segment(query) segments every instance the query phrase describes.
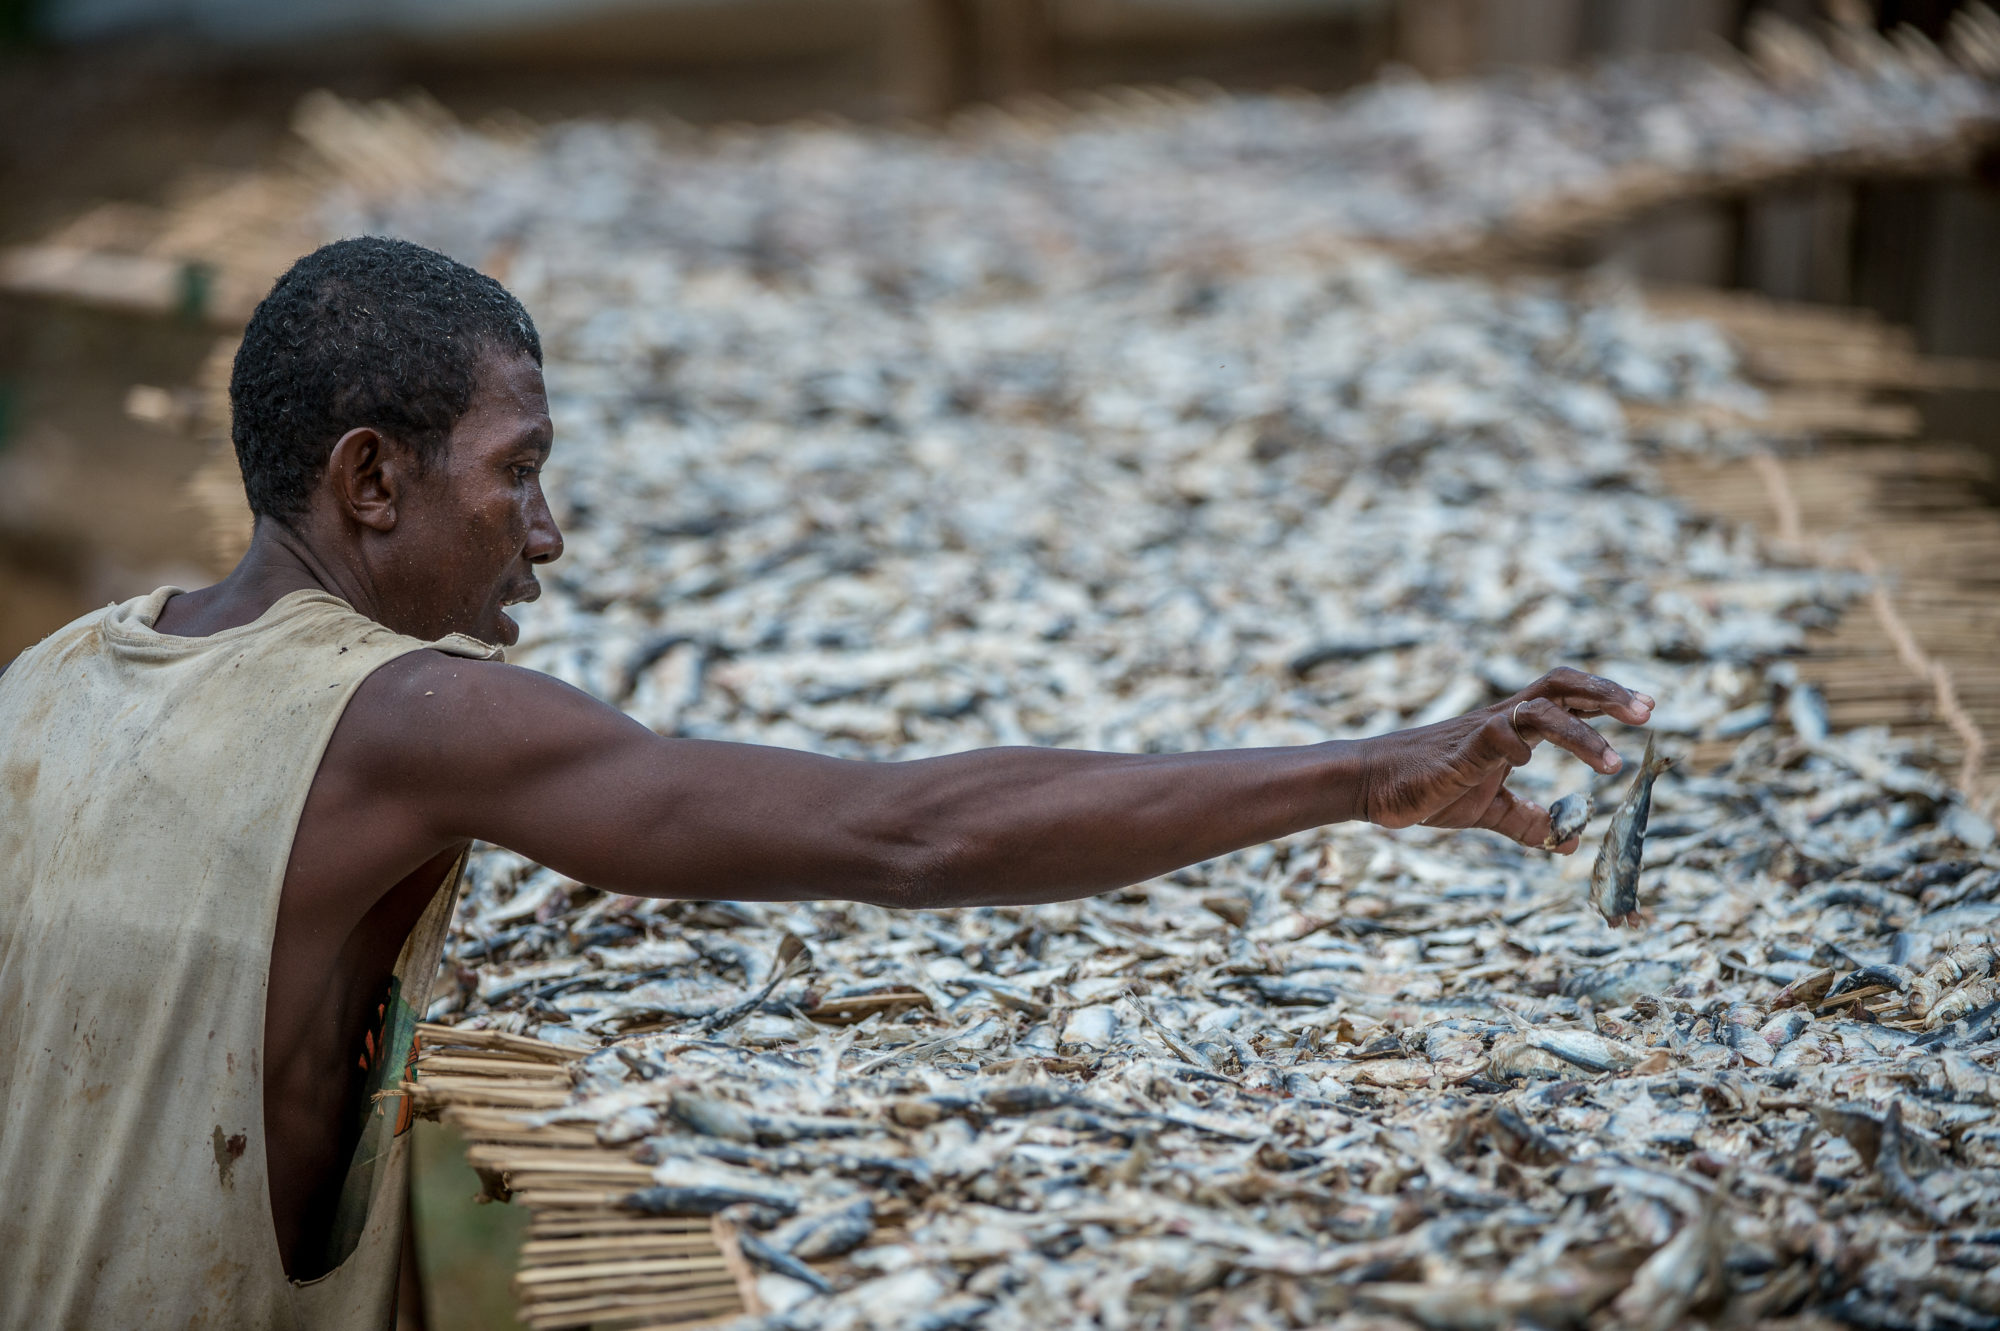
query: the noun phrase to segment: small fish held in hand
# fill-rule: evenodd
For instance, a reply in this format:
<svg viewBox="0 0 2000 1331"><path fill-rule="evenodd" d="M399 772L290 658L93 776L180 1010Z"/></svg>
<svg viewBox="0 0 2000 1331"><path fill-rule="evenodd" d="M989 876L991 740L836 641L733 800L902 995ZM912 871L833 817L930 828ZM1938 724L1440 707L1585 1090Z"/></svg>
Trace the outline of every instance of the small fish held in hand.
<svg viewBox="0 0 2000 1331"><path fill-rule="evenodd" d="M1613 925L1638 923L1638 888L1652 788L1657 777L1673 760L1656 756L1654 740L1650 736L1641 767L1614 813L1591 874L1589 902Z"/></svg>
<svg viewBox="0 0 2000 1331"><path fill-rule="evenodd" d="M1578 792L1563 797L1550 806L1551 831L1542 843L1544 850L1553 850L1579 835L1588 822L1595 808L1589 792Z"/></svg>

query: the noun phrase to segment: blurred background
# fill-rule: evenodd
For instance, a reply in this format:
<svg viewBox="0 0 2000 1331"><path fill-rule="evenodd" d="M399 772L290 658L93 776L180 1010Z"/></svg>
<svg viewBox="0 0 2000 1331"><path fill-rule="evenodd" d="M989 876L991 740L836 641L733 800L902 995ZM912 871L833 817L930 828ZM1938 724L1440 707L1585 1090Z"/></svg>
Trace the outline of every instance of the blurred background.
<svg viewBox="0 0 2000 1331"><path fill-rule="evenodd" d="M1341 92L1400 64L1431 78L1737 44L1761 14L1854 21L1942 37L1960 6L1952 0L1891 0L1823 6L1815 0L512 0L292 0L7 0L0 13L0 245L28 245L87 213L98 230L118 219L106 202L157 205L283 162L297 147L290 120L302 95L317 88L360 100L421 91L460 119L652 116L706 125L831 114L863 121L940 120L984 101L1075 93L1108 85L1170 84ZM165 401L145 420L126 411L132 385L187 385L214 343L210 323L159 309L135 316L103 300L52 299L17 281L0 291L0 654L10 654L75 614L135 586L199 576L199 514L174 500L201 450ZM1913 331L1919 350L1943 356L2000 357L2000 159L1988 152L1967 169L1890 180L1819 175L1735 196L1673 203L1536 258L1566 268L1613 267L1650 281L1745 289L1789 300L1862 305ZM1995 428L1990 391L1928 393L1921 404L1930 430L1990 445Z"/></svg>
<svg viewBox="0 0 2000 1331"><path fill-rule="evenodd" d="M196 585L212 576L209 517L190 487L208 454L198 384L244 302L217 295L205 268L120 265L123 229L288 166L300 156L294 110L316 89L359 100L420 94L459 121L508 125L616 115L705 126L835 116L858 122L943 124L986 103L1053 104L1115 86L1340 93L1401 70L1439 81L1516 69L1572 67L1641 53L1740 49L1761 17L1943 41L1962 5L1950 0L1082 0L287 0L0 0L0 245L13 259L0 260L0 661L91 607L169 582ZM1613 271L1661 288L1715 288L1874 312L1931 357L2000 360L2000 152L1980 150L1894 172L1824 169L1652 205L1522 257L1541 268ZM472 1206L476 1182L436 1129L426 1129L419 1230L434 1325L504 1325L508 1208ZM1976 373L1913 394L1925 437L2000 448L1996 391ZM52 278L41 259L50 248L100 258ZM262 204L244 194L238 220Z"/></svg>
<svg viewBox="0 0 2000 1331"><path fill-rule="evenodd" d="M940 120L984 101L1071 94L1108 85L1170 84L1341 92L1400 64L1432 79L1736 44L1764 13L1944 36L1959 5L1952 0L1851 0L1828 7L1815 0L392 0L5 0L0 18L0 245L30 244L89 212L102 230L106 202L154 205L281 162L295 150L292 109L313 88L363 100L420 90L460 119L646 116L710 125L831 114L863 121ZM49 299L12 282L0 296L0 654L10 654L85 608L137 586L197 576L200 516L174 499L201 450L165 402L145 421L126 411L132 385L187 385L215 339L203 320L122 313L101 300ZM1970 168L1890 180L1821 175L1733 196L1669 205L1536 258L1575 269L1607 265L1651 281L1746 289L1786 299L1864 306L1913 331L1919 350L1945 356L2000 357L2000 169L1990 151ZM1991 392L1927 394L1926 425L1954 438L1992 442Z"/></svg>

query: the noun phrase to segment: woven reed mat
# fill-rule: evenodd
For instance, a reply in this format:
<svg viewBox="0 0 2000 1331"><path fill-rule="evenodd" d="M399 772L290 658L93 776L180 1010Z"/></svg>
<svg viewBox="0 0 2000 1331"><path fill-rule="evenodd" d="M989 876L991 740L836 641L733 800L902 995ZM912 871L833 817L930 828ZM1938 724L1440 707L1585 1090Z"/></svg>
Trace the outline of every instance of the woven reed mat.
<svg viewBox="0 0 2000 1331"><path fill-rule="evenodd" d="M2000 790L2000 478L1992 457L1964 445L1920 440L1920 413L1900 395L1922 388L2000 388L2000 365L1920 357L1908 332L1863 311L1787 304L1727 293L1675 291L1648 297L1655 310L1711 320L1736 342L1750 376L1771 394L1772 419L1753 422L1772 447L1745 459L1723 462L1675 456L1662 461L1663 479L1699 510L1757 526L1775 554L1805 564L1852 568L1871 577L1872 592L1829 630L1814 633L1798 670L1824 694L1835 729L1877 724L1927 745L1938 764L1975 803L1990 810ZM1727 741L1696 752L1695 761L1722 757ZM1806 422L1801 402L1814 403L1817 417Z"/></svg>
<svg viewBox="0 0 2000 1331"><path fill-rule="evenodd" d="M524 1323L538 1331L559 1328L693 1328L713 1325L761 1308L753 1276L726 1223L703 1217L655 1217L621 1209L619 1199L652 1183L651 1169L631 1158L630 1148L602 1147L589 1126L535 1122L537 1112L558 1106L568 1099L569 1064L583 1052L499 1031L467 1031L421 1024L414 1079L403 1085L419 1113L440 1119L460 1131L489 1196L528 1207L533 1216L514 1285Z"/></svg>

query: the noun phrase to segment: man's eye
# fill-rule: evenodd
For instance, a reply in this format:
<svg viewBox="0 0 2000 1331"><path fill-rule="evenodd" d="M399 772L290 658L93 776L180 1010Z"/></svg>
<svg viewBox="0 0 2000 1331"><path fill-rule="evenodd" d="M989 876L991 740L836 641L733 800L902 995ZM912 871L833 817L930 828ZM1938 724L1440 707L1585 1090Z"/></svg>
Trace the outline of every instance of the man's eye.
<svg viewBox="0 0 2000 1331"><path fill-rule="evenodd" d="M539 474L539 467L528 465L517 465L512 468L517 480L525 481Z"/></svg>

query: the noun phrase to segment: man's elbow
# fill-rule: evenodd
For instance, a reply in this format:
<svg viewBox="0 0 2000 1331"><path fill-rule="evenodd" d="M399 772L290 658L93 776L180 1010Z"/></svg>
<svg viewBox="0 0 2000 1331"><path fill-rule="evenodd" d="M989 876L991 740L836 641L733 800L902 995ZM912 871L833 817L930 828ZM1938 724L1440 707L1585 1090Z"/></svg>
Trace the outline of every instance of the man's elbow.
<svg viewBox="0 0 2000 1331"><path fill-rule="evenodd" d="M867 884L855 898L871 905L893 909L934 909L960 905L973 854L961 838L913 833L887 838L873 848Z"/></svg>

